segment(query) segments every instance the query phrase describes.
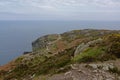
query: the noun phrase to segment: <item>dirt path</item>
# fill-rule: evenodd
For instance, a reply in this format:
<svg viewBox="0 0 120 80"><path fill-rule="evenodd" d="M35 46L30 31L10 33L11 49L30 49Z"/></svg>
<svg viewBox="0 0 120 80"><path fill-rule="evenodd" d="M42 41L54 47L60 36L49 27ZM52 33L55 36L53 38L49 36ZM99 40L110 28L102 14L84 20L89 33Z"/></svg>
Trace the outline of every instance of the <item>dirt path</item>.
<svg viewBox="0 0 120 80"><path fill-rule="evenodd" d="M57 40L50 42L49 42L47 47L46 48L47 51L51 50L49 49L49 45L51 45L55 43L61 39L62 39L61 35L59 33L58 36Z"/></svg>
<svg viewBox="0 0 120 80"><path fill-rule="evenodd" d="M55 43L61 39L62 39L61 35L59 33L58 36L57 40L47 43L50 45Z"/></svg>

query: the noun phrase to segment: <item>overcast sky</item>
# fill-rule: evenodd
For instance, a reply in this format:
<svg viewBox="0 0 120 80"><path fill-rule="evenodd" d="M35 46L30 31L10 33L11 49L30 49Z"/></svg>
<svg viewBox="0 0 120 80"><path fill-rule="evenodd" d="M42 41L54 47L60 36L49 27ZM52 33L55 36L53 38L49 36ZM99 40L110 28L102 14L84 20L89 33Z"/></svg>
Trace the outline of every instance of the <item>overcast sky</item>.
<svg viewBox="0 0 120 80"><path fill-rule="evenodd" d="M0 20L120 20L120 0L0 0Z"/></svg>

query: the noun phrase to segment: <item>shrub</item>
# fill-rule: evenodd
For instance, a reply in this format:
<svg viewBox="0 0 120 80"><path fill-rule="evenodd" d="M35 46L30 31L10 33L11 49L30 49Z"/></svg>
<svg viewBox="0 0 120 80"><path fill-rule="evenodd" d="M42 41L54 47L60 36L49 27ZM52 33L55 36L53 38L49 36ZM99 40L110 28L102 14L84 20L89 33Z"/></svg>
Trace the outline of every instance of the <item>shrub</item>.
<svg viewBox="0 0 120 80"><path fill-rule="evenodd" d="M109 68L109 72L118 74L119 76L120 74L120 70L116 67L112 68Z"/></svg>
<svg viewBox="0 0 120 80"><path fill-rule="evenodd" d="M120 58L120 34L113 34L109 36L107 40L108 42L108 47L107 51L112 54L119 58Z"/></svg>
<svg viewBox="0 0 120 80"><path fill-rule="evenodd" d="M101 55L96 59L99 61L103 61L101 62L111 60L116 60L116 56L111 54L105 53Z"/></svg>
<svg viewBox="0 0 120 80"><path fill-rule="evenodd" d="M80 62L95 62L96 60L97 59L93 56L85 56L79 60L77 61Z"/></svg>

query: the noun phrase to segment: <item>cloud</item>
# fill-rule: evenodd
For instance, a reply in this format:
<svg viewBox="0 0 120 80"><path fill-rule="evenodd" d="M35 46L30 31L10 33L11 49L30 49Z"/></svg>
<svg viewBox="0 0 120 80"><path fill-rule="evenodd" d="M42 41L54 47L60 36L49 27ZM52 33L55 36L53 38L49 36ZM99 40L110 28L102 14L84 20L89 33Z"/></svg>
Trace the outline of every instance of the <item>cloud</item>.
<svg viewBox="0 0 120 80"><path fill-rule="evenodd" d="M39 12L39 10L64 10L62 11L69 9L71 9L71 12L73 8L76 8L77 10L81 10L81 8L85 9L89 9L87 8L91 9L95 8L95 7L99 9L105 9L103 8L110 9L115 9L119 10L120 6L120 1L118 0L1 0L0 3L0 12L3 11L7 11L8 9L8 12L11 8L11 11L16 10L16 11L21 10L19 11L24 10L26 10L23 12L27 12L28 11L29 13L29 9L33 9L32 10L34 9L34 12L36 9L36 12Z"/></svg>
<svg viewBox="0 0 120 80"><path fill-rule="evenodd" d="M109 6L118 6L120 3L120 1L114 0L102 0L104 1L100 0L3 0L5 1L1 0L0 3L2 3L6 4L7 7L7 4L5 3L19 4L18 6L21 4L28 5L29 2L29 6L32 6L34 4L39 4L39 6L42 5L53 5L51 6L59 5L57 6L62 5L67 6L71 5L75 5L73 7L77 5L81 6L79 5L83 4L84 5L95 5L100 6L104 5Z"/></svg>
<svg viewBox="0 0 120 80"><path fill-rule="evenodd" d="M115 13L117 14L120 13L120 0L0 0L0 13L4 13L5 12L10 13L30 15L30 16L32 15L37 16L35 15L39 16L43 16L41 17L45 16L49 17L54 16L54 17L61 16L66 16L64 17L69 16L67 17L71 16L74 16L79 17L80 15L82 16L83 14L88 15L90 14L88 13L94 12L94 14L97 14L99 12L103 14L105 14L109 12L111 15Z"/></svg>

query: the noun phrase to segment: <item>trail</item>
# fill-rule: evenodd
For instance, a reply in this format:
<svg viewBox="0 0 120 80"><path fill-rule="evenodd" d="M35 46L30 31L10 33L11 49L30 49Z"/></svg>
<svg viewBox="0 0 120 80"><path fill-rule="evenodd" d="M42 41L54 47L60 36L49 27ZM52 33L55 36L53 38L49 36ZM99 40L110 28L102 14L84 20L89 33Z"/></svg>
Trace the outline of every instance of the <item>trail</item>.
<svg viewBox="0 0 120 80"><path fill-rule="evenodd" d="M48 43L48 45L54 44L55 43L61 39L62 38L60 34L58 35L58 39L54 41Z"/></svg>
<svg viewBox="0 0 120 80"><path fill-rule="evenodd" d="M49 47L48 46L53 44L60 40L61 39L62 39L61 35L59 33L58 36L57 40L50 42L49 42L47 47L46 48L47 51L49 51Z"/></svg>

